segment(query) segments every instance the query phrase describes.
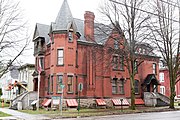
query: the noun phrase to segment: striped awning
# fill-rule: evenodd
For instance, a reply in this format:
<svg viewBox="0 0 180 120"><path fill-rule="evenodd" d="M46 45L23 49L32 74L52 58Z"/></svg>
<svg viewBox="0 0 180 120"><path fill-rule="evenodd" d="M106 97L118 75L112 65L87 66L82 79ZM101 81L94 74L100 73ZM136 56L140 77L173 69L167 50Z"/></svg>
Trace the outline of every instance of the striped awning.
<svg viewBox="0 0 180 120"><path fill-rule="evenodd" d="M34 100L31 104L31 105L35 105L39 100Z"/></svg>
<svg viewBox="0 0 180 120"><path fill-rule="evenodd" d="M46 106L45 107L49 106L49 104L50 104L52 100L50 99L45 99L42 104L42 106Z"/></svg>
<svg viewBox="0 0 180 120"><path fill-rule="evenodd" d="M123 98L122 100L122 104L120 99L112 99L113 104L116 106L120 106L121 105L125 106L129 106L129 102L127 101L128 100Z"/></svg>
<svg viewBox="0 0 180 120"><path fill-rule="evenodd" d="M137 99L135 99L135 105L144 105L145 104L143 100L144 99L139 98Z"/></svg>
<svg viewBox="0 0 180 120"><path fill-rule="evenodd" d="M78 105L77 101L74 99L68 99L70 100L66 100L68 106L71 107L77 107Z"/></svg>
<svg viewBox="0 0 180 120"><path fill-rule="evenodd" d="M101 106L106 105L105 101L102 99L96 99L97 105Z"/></svg>

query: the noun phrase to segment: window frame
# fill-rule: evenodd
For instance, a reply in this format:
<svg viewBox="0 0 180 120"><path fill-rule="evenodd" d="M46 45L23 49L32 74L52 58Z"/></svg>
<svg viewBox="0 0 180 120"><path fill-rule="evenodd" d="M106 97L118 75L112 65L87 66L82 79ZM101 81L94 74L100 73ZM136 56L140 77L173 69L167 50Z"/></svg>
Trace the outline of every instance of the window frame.
<svg viewBox="0 0 180 120"><path fill-rule="evenodd" d="M124 71L124 56L119 56L119 65L120 63L119 67L120 65L120 70L123 71Z"/></svg>
<svg viewBox="0 0 180 120"><path fill-rule="evenodd" d="M50 93L53 93L53 84L54 76L52 74L50 77L50 91L49 89Z"/></svg>
<svg viewBox="0 0 180 120"><path fill-rule="evenodd" d="M124 79L120 79L119 84L119 93L121 94L125 94L124 87ZM121 90L122 90L122 91L121 92Z"/></svg>
<svg viewBox="0 0 180 120"><path fill-rule="evenodd" d="M166 86L160 86L160 93L164 95L165 95L165 90L166 92L165 87Z"/></svg>
<svg viewBox="0 0 180 120"><path fill-rule="evenodd" d="M74 77L73 79L74 76L72 75L68 75L67 78L67 93L73 93L74 92L73 87L73 81ZM69 78L71 78L71 84L69 84Z"/></svg>
<svg viewBox="0 0 180 120"><path fill-rule="evenodd" d="M63 48L59 48L58 50L57 48L57 65L62 66L64 65L64 49ZM59 55L59 52L62 51L62 56ZM62 59L62 63L60 63L60 59Z"/></svg>
<svg viewBox="0 0 180 120"><path fill-rule="evenodd" d="M73 31L69 30L68 35L68 42L73 42Z"/></svg>
<svg viewBox="0 0 180 120"><path fill-rule="evenodd" d="M152 68L153 72L152 70L153 74L155 74L156 76L157 72L157 64L155 63L152 64Z"/></svg>
<svg viewBox="0 0 180 120"><path fill-rule="evenodd" d="M41 70L44 71L45 67L44 61L45 63L44 58L45 57L41 56L40 55L38 63L39 61L40 63L38 65L39 68L40 66L39 65L41 64Z"/></svg>
<svg viewBox="0 0 180 120"><path fill-rule="evenodd" d="M114 55L113 58L113 70L118 70L118 62L119 64L118 60L119 62L118 56Z"/></svg>
<svg viewBox="0 0 180 120"><path fill-rule="evenodd" d="M63 84L63 75L57 75L56 78L57 76L56 81L56 86L57 84L56 89L56 93L62 93L62 87L61 89L60 84ZM62 77L61 80L58 78ZM60 81L62 82L59 82Z"/></svg>
<svg viewBox="0 0 180 120"><path fill-rule="evenodd" d="M137 73L138 73L138 61L136 59L134 62L134 72Z"/></svg>
<svg viewBox="0 0 180 120"><path fill-rule="evenodd" d="M117 94L118 92L118 81L117 83L118 79L117 78L113 78L112 81L112 94ZM114 88L116 89L113 89ZM115 91L114 92L114 90L115 90Z"/></svg>
<svg viewBox="0 0 180 120"><path fill-rule="evenodd" d="M159 78L160 82L165 82L164 77L164 73L162 72L159 73Z"/></svg>
<svg viewBox="0 0 180 120"><path fill-rule="evenodd" d="M116 38L115 40L114 38L114 49L117 50L119 49L119 43Z"/></svg>

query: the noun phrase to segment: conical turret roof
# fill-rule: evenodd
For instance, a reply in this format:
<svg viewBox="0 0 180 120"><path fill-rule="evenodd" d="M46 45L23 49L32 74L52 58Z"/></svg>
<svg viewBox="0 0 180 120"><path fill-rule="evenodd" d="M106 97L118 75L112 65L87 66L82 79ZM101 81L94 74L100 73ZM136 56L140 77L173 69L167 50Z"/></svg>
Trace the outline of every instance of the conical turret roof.
<svg viewBox="0 0 180 120"><path fill-rule="evenodd" d="M70 29L69 28L69 26L73 25L73 27L77 27L76 26L74 22L72 14L69 6L67 0L64 0L63 4L62 5L56 18L55 23L53 27L53 31L66 30Z"/></svg>

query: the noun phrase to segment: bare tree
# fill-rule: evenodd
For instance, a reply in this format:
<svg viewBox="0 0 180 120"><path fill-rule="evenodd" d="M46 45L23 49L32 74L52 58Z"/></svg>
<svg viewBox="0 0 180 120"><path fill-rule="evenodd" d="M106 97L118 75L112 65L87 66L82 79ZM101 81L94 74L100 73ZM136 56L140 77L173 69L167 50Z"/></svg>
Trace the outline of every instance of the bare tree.
<svg viewBox="0 0 180 120"><path fill-rule="evenodd" d="M180 40L180 5L179 0L176 1L178 2L173 2L173 0L155 0L154 8L153 9L154 11L157 15L152 18L150 22L150 28L152 32L151 40L155 40L153 42L157 47L165 62L169 71L170 81L170 89L171 93L170 98L170 108L174 108L174 98L176 94L175 91L175 86L178 74L179 74L178 69L179 71L179 60Z"/></svg>
<svg viewBox="0 0 180 120"><path fill-rule="evenodd" d="M23 52L27 47L29 43L27 32L27 28L25 26L26 23L24 19L23 18L22 10L20 8L19 3L17 3L13 0L0 0L0 77L2 77L2 76L8 69L17 59Z"/></svg>
<svg viewBox="0 0 180 120"><path fill-rule="evenodd" d="M144 0L109 0L109 1L105 3L105 5L100 8L100 12L104 15L103 20L110 21L110 25L108 29L104 29L104 27L99 27L99 30L104 31L103 33L109 35L110 32L105 31L105 30L110 29L110 31L115 31L115 33L121 36L113 36L113 33L110 37L110 39L114 39L121 47L119 49L113 48L115 47L108 48L108 55L109 53L111 58L113 53L115 53L123 57L124 61L124 65L127 69L128 72L131 85L131 109L135 110L135 76L137 73L136 71L138 66L143 62L145 57L141 54L141 55L137 53L138 50L141 45L145 43L148 37L149 33L147 29L146 22L150 17L147 13L140 10L141 9L145 9L146 7L146 1ZM149 49L149 54L152 53L152 48L150 51ZM147 46L151 46L150 45L146 43ZM104 25L107 26L109 25Z"/></svg>

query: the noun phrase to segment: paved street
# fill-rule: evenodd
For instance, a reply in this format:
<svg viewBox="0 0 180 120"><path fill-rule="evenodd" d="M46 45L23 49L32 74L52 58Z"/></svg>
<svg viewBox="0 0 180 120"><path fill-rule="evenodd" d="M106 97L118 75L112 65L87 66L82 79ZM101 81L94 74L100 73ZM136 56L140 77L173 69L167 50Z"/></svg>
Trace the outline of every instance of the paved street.
<svg viewBox="0 0 180 120"><path fill-rule="evenodd" d="M116 115L106 116L90 117L84 118L64 119L65 120L180 120L180 111L170 111L168 112L161 112L145 113L140 113L132 114Z"/></svg>
<svg viewBox="0 0 180 120"><path fill-rule="evenodd" d="M51 119L49 118L48 118L42 115L33 115L25 113L20 112L16 110L12 110L7 108L0 108L0 112L1 111L5 113L11 114L13 116L7 117L0 117L0 119L8 119L9 120L9 119L13 120L11 119L16 120L14 119L23 120L40 120Z"/></svg>

